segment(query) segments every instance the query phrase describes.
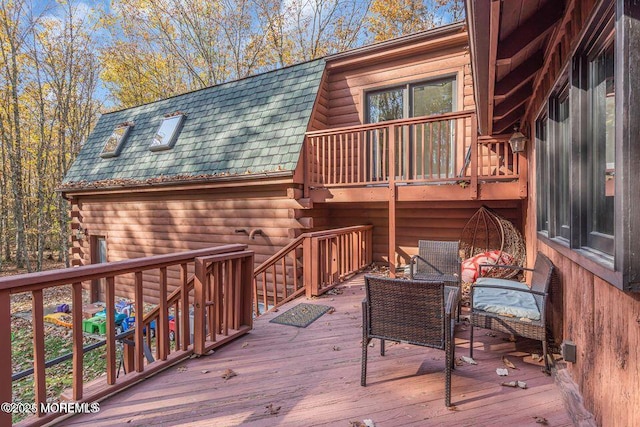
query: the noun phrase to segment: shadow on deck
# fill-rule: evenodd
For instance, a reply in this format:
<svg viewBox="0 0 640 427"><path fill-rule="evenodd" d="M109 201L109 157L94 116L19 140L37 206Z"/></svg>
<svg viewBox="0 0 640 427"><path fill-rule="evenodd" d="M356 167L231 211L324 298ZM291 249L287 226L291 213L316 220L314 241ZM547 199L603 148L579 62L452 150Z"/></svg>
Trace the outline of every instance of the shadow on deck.
<svg viewBox="0 0 640 427"><path fill-rule="evenodd" d="M271 426L350 425L351 421L373 420L376 426L417 425L474 425L537 425L536 417L544 418L552 426L573 425L571 418L564 407L560 391L551 377L545 376L537 365L527 362L525 356L539 349L539 343L525 340L515 343L477 331L475 355L478 365L458 365L452 375L452 400L455 410L444 407L444 352L410 345L387 343L386 357L379 356L377 339L369 354L368 387L360 387L361 337L361 302L364 296L363 276L359 275L337 288L343 292L338 295L328 295L309 302L334 306L335 312L324 315L304 329L268 322L272 318L302 301L298 299L286 305L277 313L270 313L257 319L252 332L219 349L212 355L185 361L135 386L101 402L101 412L90 415L80 415L61 421L62 425L82 426L147 425L248 425ZM456 335L456 357L468 354L468 329L458 324ZM509 377L498 377L495 370L503 366L501 358L505 354L520 369L510 370ZM524 380L529 388L520 389L501 386L502 381ZM222 378L227 368L238 374L226 380Z"/></svg>

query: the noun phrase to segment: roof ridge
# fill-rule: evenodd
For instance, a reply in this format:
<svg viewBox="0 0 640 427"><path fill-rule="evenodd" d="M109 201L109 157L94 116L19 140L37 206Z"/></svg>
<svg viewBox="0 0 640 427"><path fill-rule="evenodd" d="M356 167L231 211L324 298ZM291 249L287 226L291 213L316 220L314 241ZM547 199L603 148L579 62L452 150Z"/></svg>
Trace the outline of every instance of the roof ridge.
<svg viewBox="0 0 640 427"><path fill-rule="evenodd" d="M293 64L287 66L266 71L256 74L249 75L244 77L196 89L191 90L155 100L120 109L110 111L100 114L104 116L146 106L175 98L193 94L195 93L220 87L264 76L268 74L285 70L296 67L300 67L315 62L325 60L325 57L321 57L310 60Z"/></svg>

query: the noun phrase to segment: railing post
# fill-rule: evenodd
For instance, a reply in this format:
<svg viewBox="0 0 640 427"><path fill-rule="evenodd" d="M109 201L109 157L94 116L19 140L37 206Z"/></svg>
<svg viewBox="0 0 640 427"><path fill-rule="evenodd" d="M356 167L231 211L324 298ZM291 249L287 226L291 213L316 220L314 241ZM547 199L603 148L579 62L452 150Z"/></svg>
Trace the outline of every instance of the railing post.
<svg viewBox="0 0 640 427"><path fill-rule="evenodd" d="M396 155L395 146L396 140L395 136L396 128L395 124L389 127L389 153L388 157L389 165L389 179L388 190L389 188L388 213L389 219L388 223L389 229L388 233L389 247L388 255L389 259L389 273L392 278L396 276L395 265L396 235L396 198L395 167Z"/></svg>
<svg viewBox="0 0 640 427"><path fill-rule="evenodd" d="M11 314L10 291L0 291L0 324L6 325L0 328L0 344L2 347L2 351L0 351L0 403L12 403L12 365L11 356L12 352L11 337ZM0 425L7 426L12 425L12 415L10 411L0 411Z"/></svg>
<svg viewBox="0 0 640 427"><path fill-rule="evenodd" d="M204 290L205 282L206 268L203 260L199 258L195 258L195 265L194 292L194 353L200 355L204 354L205 342L205 288ZM213 330L212 334L216 332Z"/></svg>
<svg viewBox="0 0 640 427"><path fill-rule="evenodd" d="M160 270L159 293L160 293L159 306L159 313L158 322L156 326L156 339L159 345L159 353L158 358L161 360L166 360L169 353L169 342L168 338L169 330L169 325L167 301L167 268L163 266Z"/></svg>
<svg viewBox="0 0 640 427"><path fill-rule="evenodd" d="M45 365L44 323L43 318L44 317L43 296L42 289L32 291L32 313L33 335L33 351L34 379L33 383L34 387L35 402L37 406L36 411L39 417L41 415L40 408L40 404L46 403L47 395L46 388Z"/></svg>
<svg viewBox="0 0 640 427"><path fill-rule="evenodd" d="M471 180L470 185L471 199L478 199L478 141L477 118L474 113L471 117Z"/></svg>
<svg viewBox="0 0 640 427"><path fill-rule="evenodd" d="M105 300L106 307L111 308L106 310L106 323L107 327L106 332L106 361L107 365L106 369L107 377L107 385L113 385L116 381L116 371L115 366L116 362L115 335L115 314L112 308L115 307L115 281L113 276L111 276L106 278Z"/></svg>
<svg viewBox="0 0 640 427"><path fill-rule="evenodd" d="M340 265L339 258L341 255L339 248L338 241L339 237L337 235L330 239L328 243L328 247L330 259L331 267L331 284L339 282L340 274Z"/></svg>
<svg viewBox="0 0 640 427"><path fill-rule="evenodd" d="M240 296L241 296L241 305L240 322L244 325L248 325L251 329L253 326L252 304L253 290L254 253L252 251L249 255L241 259L242 265L242 272Z"/></svg>
<svg viewBox="0 0 640 427"><path fill-rule="evenodd" d="M319 269L318 250L319 238L306 238L303 245L304 282L306 291L307 298L317 295L320 287L319 280Z"/></svg>
<svg viewBox="0 0 640 427"><path fill-rule="evenodd" d="M310 151L312 146L310 141L310 137L305 137L303 144L303 156L304 174L303 179L304 183L303 190L303 198L309 198L309 187L311 178L310 167L311 167L310 162L312 158Z"/></svg>
<svg viewBox="0 0 640 427"><path fill-rule="evenodd" d="M143 338L143 324L144 312L143 289L143 276L142 271L135 271L135 277L134 302L136 317L135 315L134 350L134 356L135 370L140 373L144 370L143 347L144 343ZM150 326L147 331L150 337Z"/></svg>
<svg viewBox="0 0 640 427"><path fill-rule="evenodd" d="M73 370L73 377L72 390L73 400L78 401L83 398L83 350L84 340L83 333L82 286L81 282L72 283L72 329L73 351L73 358L72 362Z"/></svg>
<svg viewBox="0 0 640 427"><path fill-rule="evenodd" d="M190 343L190 338L192 331L190 331L189 319L190 315L189 310L188 275L188 264L182 263L180 271L181 282L180 301L180 314L181 312L180 321L180 338L181 344L180 346L182 350L187 350Z"/></svg>

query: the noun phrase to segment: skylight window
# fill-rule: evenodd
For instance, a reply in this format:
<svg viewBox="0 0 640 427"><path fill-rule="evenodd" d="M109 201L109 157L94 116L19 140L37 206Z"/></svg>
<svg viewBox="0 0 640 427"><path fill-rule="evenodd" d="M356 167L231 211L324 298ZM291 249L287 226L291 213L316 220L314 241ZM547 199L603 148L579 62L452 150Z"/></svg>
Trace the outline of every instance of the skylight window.
<svg viewBox="0 0 640 427"><path fill-rule="evenodd" d="M115 157L119 155L122 148L123 144L127 137L130 130L134 123L128 122L117 125L107 140L100 155L101 157L106 158Z"/></svg>
<svg viewBox="0 0 640 427"><path fill-rule="evenodd" d="M185 118L185 114L183 113L178 112L165 116L163 121L158 130L154 136L149 148L152 151L158 151L170 149L174 144L183 122Z"/></svg>

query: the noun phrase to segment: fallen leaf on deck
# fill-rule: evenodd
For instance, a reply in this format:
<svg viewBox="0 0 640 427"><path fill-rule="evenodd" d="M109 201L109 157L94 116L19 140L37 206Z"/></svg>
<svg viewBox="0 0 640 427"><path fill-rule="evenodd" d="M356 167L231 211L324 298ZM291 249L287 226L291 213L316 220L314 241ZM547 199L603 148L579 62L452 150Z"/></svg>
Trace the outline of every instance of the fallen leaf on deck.
<svg viewBox="0 0 640 427"><path fill-rule="evenodd" d="M237 376L237 372L236 374L232 369L226 369L221 377L222 377L225 381L235 376Z"/></svg>
<svg viewBox="0 0 640 427"><path fill-rule="evenodd" d="M179 372L186 372L188 369L188 367L184 366L180 366L182 367L178 367L177 370Z"/></svg>
<svg viewBox="0 0 640 427"><path fill-rule="evenodd" d="M368 346L371 348L373 348L375 345L372 341Z"/></svg>
<svg viewBox="0 0 640 427"><path fill-rule="evenodd" d="M548 425L548 421L547 419L543 417L536 416L532 418L534 418L536 423L546 425Z"/></svg>
<svg viewBox="0 0 640 427"><path fill-rule="evenodd" d="M458 366L462 366L464 363L462 359L463 358L457 357L455 360L455 365Z"/></svg>
<svg viewBox="0 0 640 427"><path fill-rule="evenodd" d="M364 420L363 421L365 426L368 427L375 427L375 423L370 419L366 419Z"/></svg>
<svg viewBox="0 0 640 427"><path fill-rule="evenodd" d="M541 355L533 353L532 355L531 353L531 357L534 362L539 362L543 360L543 357Z"/></svg>
<svg viewBox="0 0 640 427"><path fill-rule="evenodd" d="M210 371L208 370L204 369L206 370L202 370L201 373L204 374L208 373Z"/></svg>
<svg viewBox="0 0 640 427"><path fill-rule="evenodd" d="M515 365L504 356L502 356L502 361L505 366L512 369L518 369Z"/></svg>
<svg viewBox="0 0 640 427"><path fill-rule="evenodd" d="M508 376L508 370L504 368L497 368L496 371L497 375L502 376Z"/></svg>
<svg viewBox="0 0 640 427"><path fill-rule="evenodd" d="M340 351L340 347L338 346L333 346L333 351Z"/></svg>
<svg viewBox="0 0 640 427"><path fill-rule="evenodd" d="M462 356L461 359L466 363L473 365L477 365L477 363L473 358L465 356Z"/></svg>
<svg viewBox="0 0 640 427"><path fill-rule="evenodd" d="M265 406L266 409L265 413L269 413L271 415L277 415L279 412L281 408L281 406L274 407L272 403L269 403L271 404Z"/></svg>
<svg viewBox="0 0 640 427"><path fill-rule="evenodd" d="M487 336L492 337L496 337L497 335L495 333L491 332L488 332L484 334Z"/></svg>
<svg viewBox="0 0 640 427"><path fill-rule="evenodd" d="M366 427L366 426L363 422L357 421L350 421L349 423L349 427Z"/></svg>
<svg viewBox="0 0 640 427"><path fill-rule="evenodd" d="M329 314L333 314L335 312L335 308L332 308L328 310L327 313Z"/></svg>
<svg viewBox="0 0 640 427"><path fill-rule="evenodd" d="M210 350L204 354L208 356L214 354L215 352L215 350Z"/></svg>
<svg viewBox="0 0 640 427"><path fill-rule="evenodd" d="M457 407L454 405L452 405L446 408L450 411L457 411Z"/></svg>
<svg viewBox="0 0 640 427"><path fill-rule="evenodd" d="M504 382L500 384L503 386L517 388L525 389L528 387L527 386L526 382L520 381L512 381L508 382Z"/></svg>
<svg viewBox="0 0 640 427"><path fill-rule="evenodd" d="M245 348L249 346L249 343L244 343L242 346L242 348Z"/></svg>

